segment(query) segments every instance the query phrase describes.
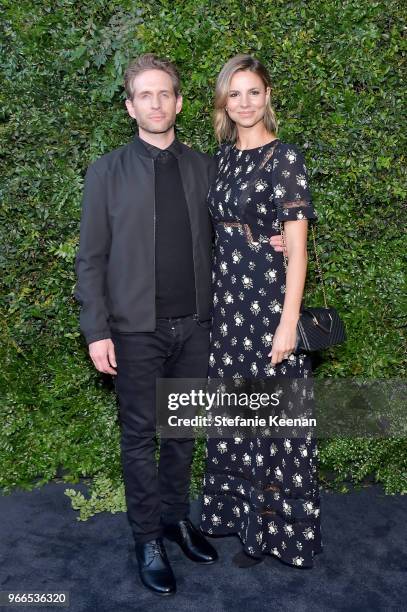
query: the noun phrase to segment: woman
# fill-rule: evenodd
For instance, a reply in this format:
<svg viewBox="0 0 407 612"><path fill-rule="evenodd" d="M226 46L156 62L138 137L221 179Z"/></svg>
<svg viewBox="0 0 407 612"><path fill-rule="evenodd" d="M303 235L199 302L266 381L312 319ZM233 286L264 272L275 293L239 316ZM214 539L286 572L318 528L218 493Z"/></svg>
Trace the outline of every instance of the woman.
<svg viewBox="0 0 407 612"><path fill-rule="evenodd" d="M264 66L250 55L238 55L227 61L218 76L215 97L215 133L221 145L216 154L218 176L207 197L216 233L214 268L214 312L209 378L264 378L274 376L305 378L312 376L310 358L304 354L295 355L296 329L303 293L307 263L307 220L316 218L311 201L303 155L295 145L284 143L276 137L277 123L270 101L270 79ZM299 438L213 438L208 440L201 530L210 535L239 534L244 550L234 558L235 564L242 568L260 562L268 552L294 567L312 567L314 555L322 550L317 475L317 447L311 436ZM269 236L280 234L280 222L283 222L288 263L285 271L283 253L270 249Z"/></svg>

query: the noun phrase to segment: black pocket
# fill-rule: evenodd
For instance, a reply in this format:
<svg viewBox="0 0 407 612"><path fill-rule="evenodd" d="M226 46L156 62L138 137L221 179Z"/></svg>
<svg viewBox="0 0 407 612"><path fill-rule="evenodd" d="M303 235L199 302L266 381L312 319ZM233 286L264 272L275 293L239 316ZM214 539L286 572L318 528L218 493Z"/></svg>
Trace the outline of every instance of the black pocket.
<svg viewBox="0 0 407 612"><path fill-rule="evenodd" d="M205 329L210 330L212 327L212 319L201 321L197 319L196 320L197 325Z"/></svg>

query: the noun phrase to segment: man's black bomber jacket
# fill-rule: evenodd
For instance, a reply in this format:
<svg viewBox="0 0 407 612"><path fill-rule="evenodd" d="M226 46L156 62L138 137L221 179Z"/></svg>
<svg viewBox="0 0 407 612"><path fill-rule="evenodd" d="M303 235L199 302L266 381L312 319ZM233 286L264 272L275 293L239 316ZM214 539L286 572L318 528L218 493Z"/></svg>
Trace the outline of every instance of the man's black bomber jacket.
<svg viewBox="0 0 407 612"><path fill-rule="evenodd" d="M95 341L111 337L111 330L122 332L146 332L155 330L155 187L154 162L139 139L135 139L129 143L103 156L90 165L86 174L83 199L79 249L76 259L77 284L74 295L81 305L80 326L88 344ZM210 184L214 178L216 164L212 158L178 142L180 149L178 160L191 223L196 293L197 313L200 320L208 320L211 315L212 295L211 286L212 230L206 198Z"/></svg>

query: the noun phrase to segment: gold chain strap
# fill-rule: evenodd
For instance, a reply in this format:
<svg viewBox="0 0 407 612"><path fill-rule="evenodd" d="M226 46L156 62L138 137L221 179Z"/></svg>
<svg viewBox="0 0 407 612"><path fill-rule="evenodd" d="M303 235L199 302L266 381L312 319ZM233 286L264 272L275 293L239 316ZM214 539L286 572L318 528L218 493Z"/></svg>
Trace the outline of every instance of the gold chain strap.
<svg viewBox="0 0 407 612"><path fill-rule="evenodd" d="M316 245L315 230L313 225L311 225L313 244L314 251L317 268L322 290L325 308L328 308L324 283L322 271L319 258L317 251ZM283 229L283 224L280 220L280 228L283 245L283 249L284 265L286 273L287 273L287 265L286 246L285 237Z"/></svg>

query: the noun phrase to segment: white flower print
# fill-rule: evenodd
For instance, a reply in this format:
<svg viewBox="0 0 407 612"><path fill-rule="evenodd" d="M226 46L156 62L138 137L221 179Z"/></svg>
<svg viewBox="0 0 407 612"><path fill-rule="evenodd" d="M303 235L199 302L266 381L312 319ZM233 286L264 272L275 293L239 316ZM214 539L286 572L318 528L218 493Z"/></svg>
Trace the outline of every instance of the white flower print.
<svg viewBox="0 0 407 612"><path fill-rule="evenodd" d="M228 273L228 266L226 262L225 261L221 261L219 266L221 273L224 275Z"/></svg>
<svg viewBox="0 0 407 612"><path fill-rule="evenodd" d="M214 514L212 514L211 519L212 523L216 526L217 526L221 524L221 517L218 516Z"/></svg>
<svg viewBox="0 0 407 612"><path fill-rule="evenodd" d="M290 537L292 537L294 534L294 530L292 525L288 524L284 524L284 527L283 527L286 534Z"/></svg>
<svg viewBox="0 0 407 612"><path fill-rule="evenodd" d="M286 193L286 189L281 184L277 184L276 186L275 184L273 191L274 191L274 195L276 199L282 198L285 194Z"/></svg>
<svg viewBox="0 0 407 612"><path fill-rule="evenodd" d="M204 495L204 505L209 505L211 503L212 499L213 498L207 495Z"/></svg>
<svg viewBox="0 0 407 612"><path fill-rule="evenodd" d="M283 510L285 514L290 515L291 515L291 511L292 509L290 505L284 500L283 503Z"/></svg>
<svg viewBox="0 0 407 612"><path fill-rule="evenodd" d="M277 452L277 447L275 443L272 443L270 446L270 456L274 456Z"/></svg>
<svg viewBox="0 0 407 612"><path fill-rule="evenodd" d="M237 344L237 338L235 337L234 336L231 340L231 345L234 346Z"/></svg>
<svg viewBox="0 0 407 612"><path fill-rule="evenodd" d="M229 484L227 483L223 483L221 486L221 490L223 491L227 491L230 490Z"/></svg>
<svg viewBox="0 0 407 612"><path fill-rule="evenodd" d="M243 442L243 438L240 436L235 436L234 439L234 443L237 444L241 444Z"/></svg>
<svg viewBox="0 0 407 612"><path fill-rule="evenodd" d="M300 487L302 484L302 476L299 474L297 473L293 475L293 482L296 487Z"/></svg>
<svg viewBox="0 0 407 612"><path fill-rule="evenodd" d="M281 557L281 554L275 546L272 550L271 548L272 555L273 554L278 557Z"/></svg>
<svg viewBox="0 0 407 612"><path fill-rule="evenodd" d="M285 439L284 442L284 447L286 451L288 454L292 452L292 448L291 441L289 439Z"/></svg>
<svg viewBox="0 0 407 612"><path fill-rule="evenodd" d="M314 539L314 534L315 536L313 529L310 527L308 527L302 532L306 540L309 540Z"/></svg>
<svg viewBox="0 0 407 612"><path fill-rule="evenodd" d="M272 312L277 313L283 312L282 311L282 306L277 300L273 300L269 306L269 308Z"/></svg>
<svg viewBox="0 0 407 612"><path fill-rule="evenodd" d="M259 453L257 454L256 455L256 465L259 466L263 466L263 462L264 456Z"/></svg>
<svg viewBox="0 0 407 612"><path fill-rule="evenodd" d="M267 182L261 179L260 179L255 182L255 190L256 192L260 192L264 191L267 187Z"/></svg>
<svg viewBox="0 0 407 612"><path fill-rule="evenodd" d="M268 269L264 274L265 277L268 282L271 283L276 281L277 273L278 272L274 269Z"/></svg>
<svg viewBox="0 0 407 612"><path fill-rule="evenodd" d="M244 496L245 494L245 490L243 486L241 485L240 484L237 488L237 490L240 494Z"/></svg>
<svg viewBox="0 0 407 612"><path fill-rule="evenodd" d="M250 369L251 373L255 376L257 376L258 372L258 368L256 363L254 362L253 362L250 367Z"/></svg>
<svg viewBox="0 0 407 612"><path fill-rule="evenodd" d="M267 261L272 262L274 258L272 254L271 253L267 253L265 257Z"/></svg>
<svg viewBox="0 0 407 612"><path fill-rule="evenodd" d="M226 336L228 332L228 326L226 322L223 322L220 326L220 332L222 336Z"/></svg>
<svg viewBox="0 0 407 612"><path fill-rule="evenodd" d="M297 566L302 566L304 561L305 560L301 557L297 556L293 558L293 564Z"/></svg>
<svg viewBox="0 0 407 612"><path fill-rule="evenodd" d="M287 170L285 168L282 172L282 175L286 178L288 178L289 177L291 173Z"/></svg>
<svg viewBox="0 0 407 612"><path fill-rule="evenodd" d="M262 338L261 338L263 343L266 347L272 345L273 336L274 335L269 332L265 332L267 333L263 334Z"/></svg>
<svg viewBox="0 0 407 612"><path fill-rule="evenodd" d="M262 204L257 204L257 211L259 214L263 214L263 215L267 214L267 209L264 203L260 203Z"/></svg>
<svg viewBox="0 0 407 612"><path fill-rule="evenodd" d="M270 322L269 318L267 317L263 317L262 321L265 327L269 326Z"/></svg>
<svg viewBox="0 0 407 612"><path fill-rule="evenodd" d="M245 275L243 275L241 279L242 280L243 286L245 289L249 289L253 288L253 280L249 277Z"/></svg>
<svg viewBox="0 0 407 612"><path fill-rule="evenodd" d="M224 301L228 304L232 304L234 301L234 299L232 295L229 291L226 291L224 295Z"/></svg>
<svg viewBox="0 0 407 612"><path fill-rule="evenodd" d="M244 465L251 465L251 456L247 453L246 452L243 456L242 460Z"/></svg>
<svg viewBox="0 0 407 612"><path fill-rule="evenodd" d="M305 445L301 445L299 448L299 451L302 457L306 457L308 456L308 452L306 447Z"/></svg>
<svg viewBox="0 0 407 612"><path fill-rule="evenodd" d="M276 371L274 367L270 364L272 363L268 363L264 368L264 370L267 376L274 376L276 375Z"/></svg>
<svg viewBox="0 0 407 612"><path fill-rule="evenodd" d="M296 152L291 149L290 149L286 152L285 156L291 165L292 164L296 161L297 157L297 156Z"/></svg>
<svg viewBox="0 0 407 612"><path fill-rule="evenodd" d="M248 182L244 182L240 185L239 189L242 191L246 189L248 185Z"/></svg>
<svg viewBox="0 0 407 612"><path fill-rule="evenodd" d="M224 364L225 365L231 365L233 363L233 359L232 358L228 353L224 353L223 358L222 356L222 360Z"/></svg>
<svg viewBox="0 0 407 612"><path fill-rule="evenodd" d="M233 528L235 525L236 524L232 521L228 521L227 523L227 527L229 528Z"/></svg>
<svg viewBox="0 0 407 612"><path fill-rule="evenodd" d="M302 211L301 210L296 213L296 218L299 220L306 218L305 217Z"/></svg>
<svg viewBox="0 0 407 612"><path fill-rule="evenodd" d="M268 523L268 531L273 535L277 534L278 532L278 528L274 521L272 521Z"/></svg>
<svg viewBox="0 0 407 612"><path fill-rule="evenodd" d="M241 313L240 312L236 312L234 315L235 325L240 327L241 326L243 325L245 319Z"/></svg>
<svg viewBox="0 0 407 612"><path fill-rule="evenodd" d="M258 532L256 535L256 539L259 545L261 545L263 537L263 533L262 532Z"/></svg>
<svg viewBox="0 0 407 612"><path fill-rule="evenodd" d="M229 202L230 197L231 193L231 192L230 188L225 194L225 201L226 203Z"/></svg>
<svg viewBox="0 0 407 612"><path fill-rule="evenodd" d="M226 452L227 452L227 442L225 441L220 441L217 445L217 447L218 451L222 454Z"/></svg>
<svg viewBox="0 0 407 612"><path fill-rule="evenodd" d="M261 309L259 304L258 301L253 301L251 304L250 309L253 314L257 316L260 313Z"/></svg>
<svg viewBox="0 0 407 612"><path fill-rule="evenodd" d="M311 501L307 501L303 504L303 508L307 515L313 514L314 512L314 505Z"/></svg>
<svg viewBox="0 0 407 612"><path fill-rule="evenodd" d="M298 185L305 189L307 187L307 183L306 178L304 175L300 174L301 175L296 175L296 181Z"/></svg>
<svg viewBox="0 0 407 612"><path fill-rule="evenodd" d="M232 254L232 262L236 264L240 262L242 258L242 254L236 249L235 249Z"/></svg>
<svg viewBox="0 0 407 612"><path fill-rule="evenodd" d="M240 517L240 510L238 506L234 506L232 509L233 514L238 518Z"/></svg>
<svg viewBox="0 0 407 612"><path fill-rule="evenodd" d="M245 337L243 341L243 345L245 350L251 350L252 348L252 340L251 340L247 337Z"/></svg>
<svg viewBox="0 0 407 612"><path fill-rule="evenodd" d="M250 261L248 265L249 269L251 270L255 270L256 266L256 264L252 261Z"/></svg>
<svg viewBox="0 0 407 612"><path fill-rule="evenodd" d="M214 357L213 353L211 353L209 359L209 364L212 368L214 366L216 362Z"/></svg>
<svg viewBox="0 0 407 612"><path fill-rule="evenodd" d="M275 478L276 476L277 480L282 481L283 479L283 474L279 466L276 466L274 470Z"/></svg>
<svg viewBox="0 0 407 612"><path fill-rule="evenodd" d="M232 284L235 284L236 282L236 277L237 276L233 275L232 274L231 279Z"/></svg>
<svg viewBox="0 0 407 612"><path fill-rule="evenodd" d="M252 162L247 166L246 173L246 174L250 173L253 169L255 166L256 165Z"/></svg>
<svg viewBox="0 0 407 612"><path fill-rule="evenodd" d="M250 507L248 503L244 502L243 503L243 507L244 513L248 514L250 509Z"/></svg>
<svg viewBox="0 0 407 612"><path fill-rule="evenodd" d="M242 168L241 166L237 166L234 171L234 176L237 177L240 172L241 172Z"/></svg>

